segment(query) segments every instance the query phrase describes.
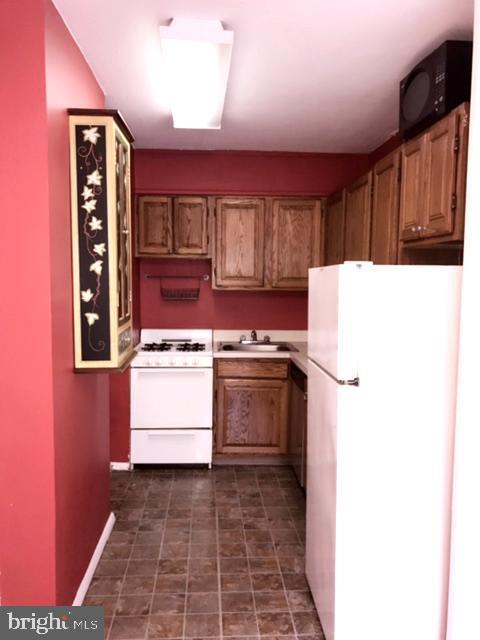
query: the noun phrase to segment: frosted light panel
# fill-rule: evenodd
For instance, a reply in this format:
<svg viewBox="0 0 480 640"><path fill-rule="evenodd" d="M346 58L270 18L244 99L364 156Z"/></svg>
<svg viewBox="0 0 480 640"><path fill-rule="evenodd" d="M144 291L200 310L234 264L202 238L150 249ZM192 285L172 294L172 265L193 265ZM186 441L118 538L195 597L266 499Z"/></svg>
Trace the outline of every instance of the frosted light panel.
<svg viewBox="0 0 480 640"><path fill-rule="evenodd" d="M179 20L175 19L170 27L160 27L163 62L165 66L174 128L209 129L220 129L227 84L233 39L233 31L224 31L219 21L207 21Z"/></svg>

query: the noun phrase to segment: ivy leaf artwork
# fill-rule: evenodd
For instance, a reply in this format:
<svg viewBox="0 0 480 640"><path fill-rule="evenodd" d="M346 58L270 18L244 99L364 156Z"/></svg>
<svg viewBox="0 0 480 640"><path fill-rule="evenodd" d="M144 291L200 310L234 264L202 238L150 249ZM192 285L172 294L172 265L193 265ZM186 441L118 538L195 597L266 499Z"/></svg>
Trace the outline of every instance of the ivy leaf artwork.
<svg viewBox="0 0 480 640"><path fill-rule="evenodd" d="M94 244L93 249L94 252L100 256L103 256L106 251L106 244L104 243L100 243L98 244Z"/></svg>
<svg viewBox="0 0 480 640"><path fill-rule="evenodd" d="M102 220L99 219L94 216L93 215L91 219L88 223L92 232L95 231L102 230Z"/></svg>
<svg viewBox="0 0 480 640"><path fill-rule="evenodd" d="M81 291L81 297L83 302L88 302L92 299L94 295L90 288L89 289Z"/></svg>
<svg viewBox="0 0 480 640"><path fill-rule="evenodd" d="M99 315L96 313L91 312L87 312L84 314L87 320L88 325L91 326L98 320L99 320Z"/></svg>
<svg viewBox="0 0 480 640"><path fill-rule="evenodd" d="M98 139L100 138L100 134L98 132L98 127L91 127L82 131L83 135L83 138L85 142L91 142L92 144L96 144Z"/></svg>
<svg viewBox="0 0 480 640"><path fill-rule="evenodd" d="M95 169L93 172L87 175L87 185L101 186L103 178L98 169Z"/></svg>
<svg viewBox="0 0 480 640"><path fill-rule="evenodd" d="M94 194L93 189L90 188L85 185L81 194L85 201L86 200L90 198L93 198Z"/></svg>
<svg viewBox="0 0 480 640"><path fill-rule="evenodd" d="M94 272L99 276L101 275L103 262L102 260L98 260L90 265L89 270Z"/></svg>
<svg viewBox="0 0 480 640"><path fill-rule="evenodd" d="M81 207L87 211L87 213L90 213L96 209L96 205L97 201L96 199L90 199L92 200L87 200Z"/></svg>
<svg viewBox="0 0 480 640"><path fill-rule="evenodd" d="M105 130L104 126L93 126L86 124L81 127L80 131L84 144L77 147L77 154L81 176L81 180L78 184L78 195L81 199L79 208L83 213L81 243L83 241L88 271L81 274L80 291L81 304L84 310L83 316L86 323L88 332L87 336L89 348L93 351L102 352L105 348L106 343L101 334L101 322L103 271L103 257L107 250L106 234L100 233L108 230L103 228L104 216L104 199L103 190L104 174L102 142Z"/></svg>

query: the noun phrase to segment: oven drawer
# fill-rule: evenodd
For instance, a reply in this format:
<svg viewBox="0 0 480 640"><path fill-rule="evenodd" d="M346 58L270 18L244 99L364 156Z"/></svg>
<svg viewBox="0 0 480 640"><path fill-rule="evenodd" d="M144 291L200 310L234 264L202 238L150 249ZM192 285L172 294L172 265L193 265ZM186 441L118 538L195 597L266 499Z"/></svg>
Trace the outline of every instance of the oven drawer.
<svg viewBox="0 0 480 640"><path fill-rule="evenodd" d="M132 368L131 373L131 418L130 425L132 429L211 429L213 420L213 370L209 368Z"/></svg>
<svg viewBox="0 0 480 640"><path fill-rule="evenodd" d="M133 465L137 463L152 464L192 464L197 463L208 464L212 463L212 430L131 430L131 452L130 461Z"/></svg>

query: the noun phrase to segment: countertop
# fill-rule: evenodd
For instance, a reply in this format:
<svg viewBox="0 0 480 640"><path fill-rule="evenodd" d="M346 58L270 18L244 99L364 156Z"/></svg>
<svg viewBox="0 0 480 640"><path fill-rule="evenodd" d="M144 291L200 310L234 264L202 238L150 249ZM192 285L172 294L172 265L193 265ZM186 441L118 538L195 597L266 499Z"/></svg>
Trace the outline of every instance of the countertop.
<svg viewBox="0 0 480 640"><path fill-rule="evenodd" d="M299 351L291 352L256 352L234 351L223 351L219 350L219 343L227 340L214 341L214 348L213 357L216 358L238 359L239 358L244 359L259 358L264 359L268 358L279 359L289 359L302 371L308 376L308 367L307 342L298 342L288 341Z"/></svg>

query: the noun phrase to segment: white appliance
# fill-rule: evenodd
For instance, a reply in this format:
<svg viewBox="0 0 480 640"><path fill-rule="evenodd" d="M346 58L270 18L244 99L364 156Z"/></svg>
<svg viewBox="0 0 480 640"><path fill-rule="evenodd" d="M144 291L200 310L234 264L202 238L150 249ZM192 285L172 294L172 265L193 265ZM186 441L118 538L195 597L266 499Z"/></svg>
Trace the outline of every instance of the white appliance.
<svg viewBox="0 0 480 640"><path fill-rule="evenodd" d="M348 263L309 271L309 323L308 346L309 363L306 573L327 640L439 640L445 638L449 553L452 460L454 430L461 267L397 266L377 266L370 263Z"/></svg>
<svg viewBox="0 0 480 640"><path fill-rule="evenodd" d="M131 365L131 463L185 464L190 463L202 463L212 465L213 383L213 335L211 330L164 330L142 329L138 352Z"/></svg>

